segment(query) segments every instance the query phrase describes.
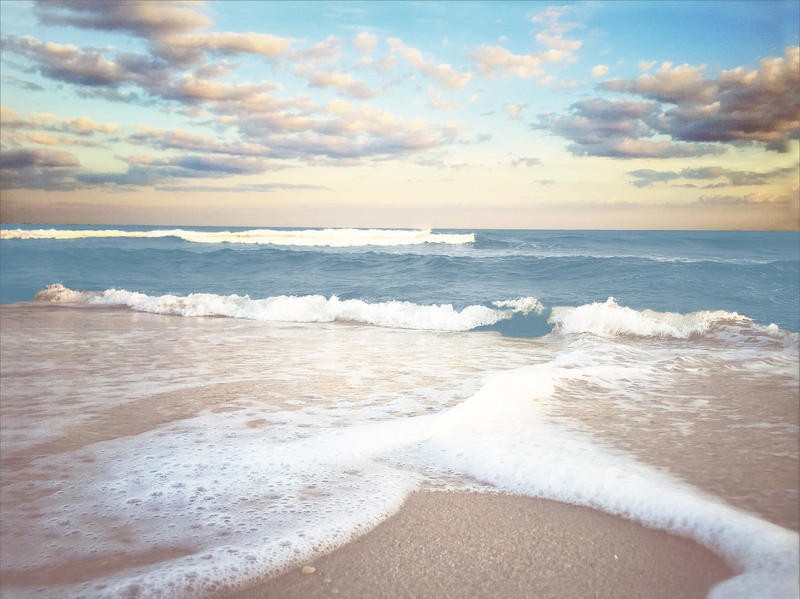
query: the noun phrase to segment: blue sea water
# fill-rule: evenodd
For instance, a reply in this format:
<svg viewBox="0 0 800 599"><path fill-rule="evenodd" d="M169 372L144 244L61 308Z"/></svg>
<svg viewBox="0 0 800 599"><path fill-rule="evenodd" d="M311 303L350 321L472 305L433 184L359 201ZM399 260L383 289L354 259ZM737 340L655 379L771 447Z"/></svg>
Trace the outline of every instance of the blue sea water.
<svg viewBox="0 0 800 599"><path fill-rule="evenodd" d="M800 331L800 276L798 271L800 240L797 232L581 231L477 230L446 233L474 233L474 243L425 243L413 245L317 247L246 243L200 243L173 236L150 238L4 239L0 240L0 303L29 301L48 284L59 283L74 290L122 289L154 296L202 293L224 296L232 294L258 299L280 296L334 295L343 300L358 299L368 303L402 301L423 305L450 304L456 311L472 305L490 306L493 301L535 296L545 308L544 316L516 317L490 325L508 336L530 336L544 333L547 310L554 306L579 306L614 298L618 304L636 310L685 313L711 309L735 312L762 324L774 323L788 331ZM235 232L246 229L183 228L182 231ZM57 227L61 230L102 230L110 227L89 226ZM113 227L118 230L151 231L166 227ZM3 229L41 229L45 227L5 225Z"/></svg>

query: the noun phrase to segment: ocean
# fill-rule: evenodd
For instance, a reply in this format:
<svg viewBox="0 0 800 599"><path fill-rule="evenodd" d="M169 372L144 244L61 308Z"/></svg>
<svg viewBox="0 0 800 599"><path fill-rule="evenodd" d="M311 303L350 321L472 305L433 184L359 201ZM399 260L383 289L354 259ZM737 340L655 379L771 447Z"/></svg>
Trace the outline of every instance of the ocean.
<svg viewBox="0 0 800 599"><path fill-rule="evenodd" d="M200 597L283 570L345 543L391 516L414 490L508 492L584 505L693 539L723 557L737 574L711 589L711 597L796 597L798 593L798 430L800 319L800 235L786 232L270 229L174 227L4 225L0 230L1 534L3 597Z"/></svg>

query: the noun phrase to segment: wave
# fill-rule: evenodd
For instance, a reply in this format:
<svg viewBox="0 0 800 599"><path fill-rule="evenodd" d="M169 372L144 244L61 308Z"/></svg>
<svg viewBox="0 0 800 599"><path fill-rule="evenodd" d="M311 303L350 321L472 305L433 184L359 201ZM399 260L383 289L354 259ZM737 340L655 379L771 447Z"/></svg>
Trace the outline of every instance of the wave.
<svg viewBox="0 0 800 599"><path fill-rule="evenodd" d="M52 229L0 229L0 239L62 239L101 238L149 238L176 237L190 242L201 243L235 243L292 246L323 246L332 247L417 245L428 243L451 244L465 244L476 242L474 233L460 234L434 233L429 229L418 230L362 229L343 228L339 229L278 230L272 229L256 229L241 231L201 231L181 229L159 229L146 231L106 230L72 230Z"/></svg>
<svg viewBox="0 0 800 599"><path fill-rule="evenodd" d="M440 331L465 331L494 324L512 318L515 314L542 313L543 307L536 298L530 297L495 302L496 309L481 305L471 305L457 311L451 304L421 305L405 301L367 302L357 299L340 300L335 294L327 298L321 295L291 296L275 296L262 299L252 299L248 296L197 293L184 296L170 295L152 296L122 289L110 289L103 291L83 291L71 289L61 284L53 284L36 293L35 300L43 302L115 306L126 306L134 310L159 314L187 316L217 316L264 321L301 322L332 322L337 321L361 323L384 327Z"/></svg>
<svg viewBox="0 0 800 599"><path fill-rule="evenodd" d="M613 297L609 297L606 302L597 302L575 307L562 306L553 308L548 321L555 326L555 332L565 334L588 333L604 337L626 336L688 338L692 336L705 334L721 325L730 324L751 324L752 320L737 313L720 310L714 311L699 311L685 314L647 310L640 311L618 305ZM765 329L772 330L769 326Z"/></svg>
<svg viewBox="0 0 800 599"><path fill-rule="evenodd" d="M371 302L360 299L341 299L335 295L284 295L253 299L249 295L201 293L153 295L122 289L109 289L102 291L73 290L59 283L49 285L35 294L35 301L61 304L107 306L124 306L136 311L190 317L219 317L263 321L309 323L322 322L351 322L391 328L459 332L497 325L498 331L509 327L534 328L521 336L588 334L604 338L625 337L685 339L723 331L749 332L797 342L800 335L780 329L776 324L759 325L749 318L735 312L704 310L685 314L634 309L619 305L614 298L578 306L558 306L548 309L534 296L488 302L489 305L473 304L457 310L452 304L425 304L396 300Z"/></svg>

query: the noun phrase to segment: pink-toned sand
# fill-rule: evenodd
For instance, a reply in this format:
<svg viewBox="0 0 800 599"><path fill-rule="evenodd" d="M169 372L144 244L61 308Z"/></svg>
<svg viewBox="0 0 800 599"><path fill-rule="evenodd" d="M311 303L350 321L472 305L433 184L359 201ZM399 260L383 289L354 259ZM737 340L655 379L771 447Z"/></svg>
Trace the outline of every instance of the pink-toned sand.
<svg viewBox="0 0 800 599"><path fill-rule="evenodd" d="M383 598L580 598L703 598L714 584L732 575L732 571L719 557L694 542L587 508L525 497L493 494L421 492L413 494L398 513L362 537L330 553L295 567L280 576L260 581L245 589L220 595L226 599L346 597ZM315 568L314 573L302 573L303 565Z"/></svg>

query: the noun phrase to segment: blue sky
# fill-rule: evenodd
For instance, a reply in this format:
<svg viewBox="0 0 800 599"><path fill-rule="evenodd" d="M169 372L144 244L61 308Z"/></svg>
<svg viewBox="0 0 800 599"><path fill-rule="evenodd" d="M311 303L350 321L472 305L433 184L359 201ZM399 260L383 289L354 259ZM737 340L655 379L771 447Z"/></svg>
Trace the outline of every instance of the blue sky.
<svg viewBox="0 0 800 599"><path fill-rule="evenodd" d="M4 222L63 222L326 226L664 228L798 228L799 2L180 2L8 1L0 2L2 127L0 216Z"/></svg>

